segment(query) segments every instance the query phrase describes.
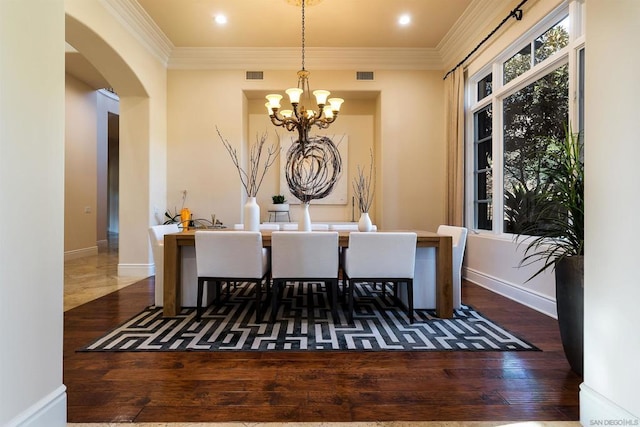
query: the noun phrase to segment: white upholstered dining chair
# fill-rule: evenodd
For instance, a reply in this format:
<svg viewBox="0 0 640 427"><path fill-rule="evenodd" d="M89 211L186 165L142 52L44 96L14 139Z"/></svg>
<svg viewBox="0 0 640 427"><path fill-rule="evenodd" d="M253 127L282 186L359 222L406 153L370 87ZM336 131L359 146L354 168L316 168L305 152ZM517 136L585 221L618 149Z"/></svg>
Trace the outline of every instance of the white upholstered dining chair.
<svg viewBox="0 0 640 427"><path fill-rule="evenodd" d="M358 224L356 223L353 223L349 224L330 224L329 226L329 230L336 231L358 231ZM377 231L377 226L373 223L371 230L372 231Z"/></svg>
<svg viewBox="0 0 640 427"><path fill-rule="evenodd" d="M202 297L205 282L211 281L215 283L217 300L219 303L221 291L220 286L222 282L230 283L243 281L254 283L254 289L256 296L256 321L260 322L263 314L262 299L263 281L269 291L269 276L270 266L268 252L263 246L261 233L248 231L195 231L196 260L198 283L197 312L196 319L200 320L202 313Z"/></svg>
<svg viewBox="0 0 640 427"><path fill-rule="evenodd" d="M154 305L158 307L163 306L164 292L164 234L178 233L180 230L177 224L166 224L164 225L158 225L150 227L148 231L154 260L155 274Z"/></svg>
<svg viewBox="0 0 640 427"><path fill-rule="evenodd" d="M280 225L275 223L263 223L259 224L259 229L262 230L272 230L270 231L276 230L280 230ZM233 225L233 229L238 231L243 230L244 230L244 224L243 224L238 223Z"/></svg>
<svg viewBox="0 0 640 427"><path fill-rule="evenodd" d="M273 287L272 292L272 304L271 321L274 322L277 316L281 289L288 281L317 281L325 283L328 296L331 301L331 308L334 322L338 322L337 307L338 275L338 232L324 232L274 231L271 236L271 258Z"/></svg>
<svg viewBox="0 0 640 427"><path fill-rule="evenodd" d="M349 237L349 246L343 250L344 256L343 266L344 279L347 283L348 315L349 324L353 322L354 300L355 295L354 288L355 284L369 282L377 283L381 282L383 286L383 293L387 282L392 282L394 289L394 298L397 304L401 303L398 297L398 283L405 283L407 294L407 314L410 324L414 321L413 306L413 287L417 234L412 232L350 232Z"/></svg>
<svg viewBox="0 0 640 427"><path fill-rule="evenodd" d="M453 287L453 304L454 308L459 308L461 305L461 271L468 232L467 228L447 225L440 225L437 230L438 234L452 236L452 269L453 275L452 279Z"/></svg>

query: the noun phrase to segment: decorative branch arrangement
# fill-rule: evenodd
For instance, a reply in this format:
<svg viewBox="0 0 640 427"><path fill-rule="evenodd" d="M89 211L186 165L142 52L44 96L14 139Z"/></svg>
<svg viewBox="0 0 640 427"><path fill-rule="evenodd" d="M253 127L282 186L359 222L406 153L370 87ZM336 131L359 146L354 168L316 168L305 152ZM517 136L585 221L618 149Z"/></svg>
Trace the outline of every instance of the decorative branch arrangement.
<svg viewBox="0 0 640 427"><path fill-rule="evenodd" d="M314 136L303 143L296 141L287 152L287 157L285 174L287 183L292 194L303 203L308 203L312 200L324 198L331 193L340 176L342 169L342 164L340 155L336 145L327 137Z"/></svg>
<svg viewBox="0 0 640 427"><path fill-rule="evenodd" d="M358 202L359 209L361 213L365 213L369 212L374 197L375 183L375 173L373 153L370 149L370 166L368 175L365 175L364 171L358 164L357 171L357 177L354 178L353 183L353 188L355 196Z"/></svg>
<svg viewBox="0 0 640 427"><path fill-rule="evenodd" d="M232 147L230 143L222 136L217 126L216 130L224 146L229 153L234 164L238 172L240 179L248 197L256 197L263 180L270 166L272 166L276 159L281 147L272 145L267 150L267 158L261 166L261 159L267 138L266 132L260 137L256 136L256 142L250 148L250 155L248 168L248 172L243 169L240 165L238 154L236 149Z"/></svg>

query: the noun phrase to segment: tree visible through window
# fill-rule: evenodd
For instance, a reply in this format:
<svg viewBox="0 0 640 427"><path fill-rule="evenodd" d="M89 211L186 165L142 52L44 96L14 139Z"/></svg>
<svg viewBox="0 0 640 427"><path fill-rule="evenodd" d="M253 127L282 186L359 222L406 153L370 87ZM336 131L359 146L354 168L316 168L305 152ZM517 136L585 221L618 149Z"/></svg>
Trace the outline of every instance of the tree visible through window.
<svg viewBox="0 0 640 427"><path fill-rule="evenodd" d="M552 191L554 184L547 176L545 172L554 166L556 158L554 153L559 149L554 141L562 141L568 118L568 99L569 81L568 64L555 69L536 81L503 99L503 149L504 233L520 233L523 229L536 230L545 224L533 224L538 214L539 207L536 201L540 194ZM568 44L569 35L565 27L558 24L536 39L533 45L538 44L535 57L544 59Z"/></svg>

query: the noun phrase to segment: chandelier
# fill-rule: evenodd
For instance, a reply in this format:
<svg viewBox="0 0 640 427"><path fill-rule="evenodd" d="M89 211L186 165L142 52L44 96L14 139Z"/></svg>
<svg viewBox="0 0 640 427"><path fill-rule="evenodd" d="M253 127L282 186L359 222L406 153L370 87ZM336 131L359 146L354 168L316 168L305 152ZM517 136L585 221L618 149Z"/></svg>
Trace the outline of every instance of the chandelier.
<svg viewBox="0 0 640 427"><path fill-rule="evenodd" d="M313 91L318 110L308 109L300 102L303 95L307 105L311 105L309 82L309 76L310 72L305 69L305 3L313 3L312 0L299 0L295 3L301 3L302 17L302 68L297 72L298 80L297 87L287 89L285 92L289 97L292 109L281 110L280 101L283 95L277 94L270 94L265 97L269 101L265 105L272 123L276 126L281 126L291 132L297 130L299 135L298 141L302 143L308 141L308 135L310 128L314 125L322 129L328 128L330 124L336 120L340 107L344 100L340 98L328 98L331 92L324 90L317 90Z"/></svg>

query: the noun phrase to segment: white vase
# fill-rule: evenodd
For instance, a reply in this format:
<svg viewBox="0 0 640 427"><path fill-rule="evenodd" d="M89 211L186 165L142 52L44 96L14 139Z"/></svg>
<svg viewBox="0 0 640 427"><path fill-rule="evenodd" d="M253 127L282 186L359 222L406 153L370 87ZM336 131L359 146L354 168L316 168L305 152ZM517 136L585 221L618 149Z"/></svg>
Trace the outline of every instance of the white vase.
<svg viewBox="0 0 640 427"><path fill-rule="evenodd" d="M362 232L370 232L372 229L372 223L368 212L363 212L359 220L358 225L358 230Z"/></svg>
<svg viewBox="0 0 640 427"><path fill-rule="evenodd" d="M311 221L309 211L309 203L308 202L302 204L302 215L299 222L299 231L311 231Z"/></svg>
<svg viewBox="0 0 640 427"><path fill-rule="evenodd" d="M244 230L249 231L259 231L260 225L260 208L256 201L256 197L248 197L248 198L244 206Z"/></svg>

